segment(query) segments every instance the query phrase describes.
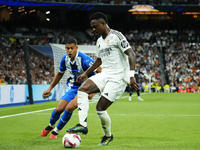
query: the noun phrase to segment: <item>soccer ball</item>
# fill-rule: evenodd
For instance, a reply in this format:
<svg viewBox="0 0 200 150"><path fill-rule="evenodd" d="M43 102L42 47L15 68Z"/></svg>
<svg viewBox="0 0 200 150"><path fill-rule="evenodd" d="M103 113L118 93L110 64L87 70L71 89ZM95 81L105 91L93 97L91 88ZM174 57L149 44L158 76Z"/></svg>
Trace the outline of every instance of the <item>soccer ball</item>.
<svg viewBox="0 0 200 150"><path fill-rule="evenodd" d="M63 144L65 148L78 148L80 146L81 142L81 138L78 134L74 133L76 134L70 133L68 133L64 135L62 140L62 144Z"/></svg>

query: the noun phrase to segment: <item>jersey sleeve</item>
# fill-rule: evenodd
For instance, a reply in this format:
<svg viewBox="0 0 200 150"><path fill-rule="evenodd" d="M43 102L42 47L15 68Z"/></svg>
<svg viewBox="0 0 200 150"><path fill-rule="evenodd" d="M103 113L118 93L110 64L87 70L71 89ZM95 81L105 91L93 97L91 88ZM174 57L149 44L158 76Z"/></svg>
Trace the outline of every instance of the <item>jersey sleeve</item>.
<svg viewBox="0 0 200 150"><path fill-rule="evenodd" d="M90 56L86 55L85 56L83 60L83 70L85 71L91 66L93 66L91 65L95 62L94 61ZM89 74L88 77L90 77L96 74L94 73L96 72L93 72Z"/></svg>
<svg viewBox="0 0 200 150"><path fill-rule="evenodd" d="M124 52L128 49L131 48L131 47L125 36L120 32L118 32L118 37L120 38L117 38L117 42L118 46L122 51L123 52Z"/></svg>
<svg viewBox="0 0 200 150"><path fill-rule="evenodd" d="M64 56L63 57L60 63L59 72L64 73L66 71L66 67L65 63L66 55Z"/></svg>

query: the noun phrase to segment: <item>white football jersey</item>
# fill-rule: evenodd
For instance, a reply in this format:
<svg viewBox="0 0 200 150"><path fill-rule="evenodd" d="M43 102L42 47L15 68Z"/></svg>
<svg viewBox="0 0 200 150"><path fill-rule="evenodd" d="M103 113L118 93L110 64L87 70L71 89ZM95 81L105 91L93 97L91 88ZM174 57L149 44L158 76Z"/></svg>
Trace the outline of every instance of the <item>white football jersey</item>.
<svg viewBox="0 0 200 150"><path fill-rule="evenodd" d="M97 51L97 57L102 59L102 63L101 67L103 68L102 71L104 73L112 78L123 79L125 82L130 83L129 71L130 69L129 65L128 56L123 52L132 47L131 46L125 37L121 32L111 29L109 33L105 39L102 38L102 35L97 41L97 45L96 43Z"/></svg>

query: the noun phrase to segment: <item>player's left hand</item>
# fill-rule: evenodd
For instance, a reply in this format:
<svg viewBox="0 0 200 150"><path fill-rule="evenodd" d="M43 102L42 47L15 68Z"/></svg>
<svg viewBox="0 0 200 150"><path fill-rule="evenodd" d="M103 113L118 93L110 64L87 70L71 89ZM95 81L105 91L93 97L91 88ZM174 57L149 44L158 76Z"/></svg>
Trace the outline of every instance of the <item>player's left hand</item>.
<svg viewBox="0 0 200 150"><path fill-rule="evenodd" d="M139 86L136 82L135 77L130 77L130 84L131 88L137 91L139 90Z"/></svg>

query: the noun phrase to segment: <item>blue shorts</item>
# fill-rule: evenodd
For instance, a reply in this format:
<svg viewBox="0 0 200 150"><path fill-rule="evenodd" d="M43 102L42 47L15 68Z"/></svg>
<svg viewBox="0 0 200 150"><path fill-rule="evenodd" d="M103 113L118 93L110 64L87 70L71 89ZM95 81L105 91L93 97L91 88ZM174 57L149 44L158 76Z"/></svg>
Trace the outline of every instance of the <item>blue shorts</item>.
<svg viewBox="0 0 200 150"><path fill-rule="evenodd" d="M65 100L69 102L73 100L77 95L78 89L78 87L75 88L67 87L65 92L61 98L59 98Z"/></svg>

